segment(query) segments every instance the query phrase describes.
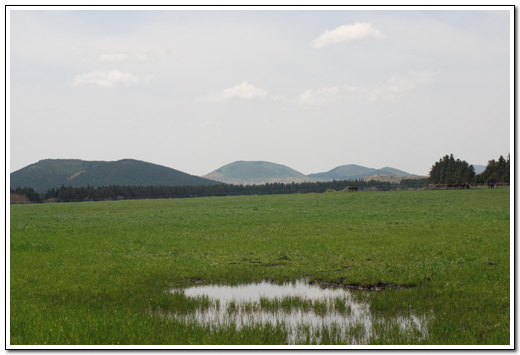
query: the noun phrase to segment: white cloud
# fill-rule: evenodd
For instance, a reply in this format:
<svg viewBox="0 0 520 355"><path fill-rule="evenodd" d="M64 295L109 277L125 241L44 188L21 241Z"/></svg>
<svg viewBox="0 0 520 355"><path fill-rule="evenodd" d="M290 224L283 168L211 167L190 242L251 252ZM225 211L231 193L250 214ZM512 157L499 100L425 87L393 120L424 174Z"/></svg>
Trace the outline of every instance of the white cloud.
<svg viewBox="0 0 520 355"><path fill-rule="evenodd" d="M337 87L324 88L320 88L316 90L312 91L313 90L308 90L301 94L298 99L299 103L311 105L321 105L329 103L341 99L341 94L342 88L335 86Z"/></svg>
<svg viewBox="0 0 520 355"><path fill-rule="evenodd" d="M131 73L125 73L118 70L114 70L105 72L99 71L94 71L86 73L82 73L77 75L74 80L73 85L77 86L80 85L93 85L106 88L110 88L118 86L127 86L139 83L139 80L137 76Z"/></svg>
<svg viewBox="0 0 520 355"><path fill-rule="evenodd" d="M438 73L430 70L420 72L410 71L407 76L401 77L394 77L387 81L387 83L378 88L372 90L372 97L371 101L374 101L380 98L387 101L397 101L399 94L415 89L419 85L433 81Z"/></svg>
<svg viewBox="0 0 520 355"><path fill-rule="evenodd" d="M213 94L209 96L210 101L224 101L237 98L238 99L244 99L248 100L255 99L264 99L268 96L268 92L262 89L256 87L246 82L245 82L233 87L225 89L219 93Z"/></svg>
<svg viewBox="0 0 520 355"><path fill-rule="evenodd" d="M356 99L366 101L381 101L394 102L398 101L403 93L413 90L419 85L425 84L434 80L438 73L430 70L420 72L416 71L410 71L407 75L392 77L384 83L371 86L352 86L348 85L320 88L313 90L307 90L301 94L295 102L300 104L311 105L323 105L348 99Z"/></svg>
<svg viewBox="0 0 520 355"><path fill-rule="evenodd" d="M331 30L326 31L312 42L311 46L315 48L321 48L335 43L344 42L366 38L382 38L383 35L379 29L373 28L370 23L358 23L351 25L344 25Z"/></svg>
<svg viewBox="0 0 520 355"><path fill-rule="evenodd" d="M99 55L98 58L99 61L106 61L111 62L120 61L118 62L124 61L133 60L142 62L147 60L148 58L146 54L142 53L135 53L131 54L121 53L105 53Z"/></svg>

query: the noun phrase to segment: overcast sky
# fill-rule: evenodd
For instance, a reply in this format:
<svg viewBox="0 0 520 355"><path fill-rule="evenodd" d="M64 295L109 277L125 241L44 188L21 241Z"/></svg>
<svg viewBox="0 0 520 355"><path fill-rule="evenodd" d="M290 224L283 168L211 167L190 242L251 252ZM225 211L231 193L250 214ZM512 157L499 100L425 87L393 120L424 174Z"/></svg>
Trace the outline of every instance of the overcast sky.
<svg viewBox="0 0 520 355"><path fill-rule="evenodd" d="M357 164L373 168L392 167L415 174L427 175L432 165L447 153L473 164L487 165L487 161L509 153L511 148L511 7L452 10L369 10L306 8L247 10L188 10L172 7L158 11L131 10L109 11L72 10L40 11L24 8L8 11L10 75L8 140L11 172L46 158L68 158L109 161L130 158L155 163L196 175L203 175L235 160L260 160L283 164L306 174L327 171L339 165Z"/></svg>

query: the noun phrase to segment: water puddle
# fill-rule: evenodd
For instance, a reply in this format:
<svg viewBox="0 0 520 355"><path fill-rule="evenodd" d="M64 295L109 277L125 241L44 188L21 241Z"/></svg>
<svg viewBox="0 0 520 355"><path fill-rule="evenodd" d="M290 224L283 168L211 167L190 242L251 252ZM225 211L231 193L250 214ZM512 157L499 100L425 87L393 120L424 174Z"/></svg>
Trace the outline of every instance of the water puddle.
<svg viewBox="0 0 520 355"><path fill-rule="evenodd" d="M370 305L359 292L341 288L321 288L316 285L310 285L303 281L279 285L267 282L237 286L215 285L199 285L184 289L174 289L170 291L175 297L182 297L192 301L198 301L199 306L191 310L170 313L167 315L183 322L208 326L213 330L225 327L234 327L238 330L244 327L269 326L281 329L286 335L286 344L331 344L338 343L363 345L377 339L383 343L398 339L399 343L420 339L428 336L428 321L432 316L419 316L412 313L390 317L375 316L370 311Z"/></svg>

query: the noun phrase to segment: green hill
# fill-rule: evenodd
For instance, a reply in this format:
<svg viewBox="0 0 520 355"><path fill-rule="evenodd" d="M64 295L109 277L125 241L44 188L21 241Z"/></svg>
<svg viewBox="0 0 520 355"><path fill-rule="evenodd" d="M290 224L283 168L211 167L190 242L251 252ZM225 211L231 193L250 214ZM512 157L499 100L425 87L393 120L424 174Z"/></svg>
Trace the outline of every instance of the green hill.
<svg viewBox="0 0 520 355"><path fill-rule="evenodd" d="M286 166L269 162L261 161L237 161L226 165L208 174L203 176L205 178L226 183L247 185L280 182L284 183L309 181L313 180L301 173Z"/></svg>
<svg viewBox="0 0 520 355"><path fill-rule="evenodd" d="M119 185L143 186L206 185L217 184L218 182L191 175L180 171L159 165L136 160L128 159L110 162L104 161L89 161L66 159L45 159L21 169L10 174L10 188L31 187L37 192L45 192L51 188L58 188L63 185L77 187Z"/></svg>
<svg viewBox="0 0 520 355"><path fill-rule="evenodd" d="M377 169L375 170L374 174L379 174L383 175L388 174L392 175L405 176L412 176L414 175L401 170L389 167L383 167L385 168Z"/></svg>
<svg viewBox="0 0 520 355"><path fill-rule="evenodd" d="M369 168L353 164L339 166L327 172L317 173L307 175L310 177L317 180L329 181L330 180L347 180L364 178L369 176L376 175L388 175L411 176L412 174L407 173L403 171L393 168L387 167L379 169Z"/></svg>

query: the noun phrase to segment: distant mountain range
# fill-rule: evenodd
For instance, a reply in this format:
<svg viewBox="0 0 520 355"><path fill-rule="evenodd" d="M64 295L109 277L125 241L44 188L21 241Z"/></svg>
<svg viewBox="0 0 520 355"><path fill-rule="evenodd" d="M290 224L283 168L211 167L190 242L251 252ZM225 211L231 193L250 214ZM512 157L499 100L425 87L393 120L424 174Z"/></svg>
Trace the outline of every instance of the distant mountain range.
<svg viewBox="0 0 520 355"><path fill-rule="evenodd" d="M218 184L218 182L191 175L180 171L159 165L136 160L128 159L110 162L104 161L87 161L71 159L45 159L21 169L10 174L10 188L31 187L37 192L42 193L52 188L58 188L63 185L75 187L121 185L149 186L202 185Z"/></svg>
<svg viewBox="0 0 520 355"><path fill-rule="evenodd" d="M75 159L45 159L10 174L10 188L31 187L37 192L42 193L52 188L58 188L63 185L77 187L119 185L152 186L171 186L190 185L194 186L224 183L239 185L258 185L268 183L282 183L361 179L398 182L404 177L411 178L417 178L422 177L389 167L377 169L351 164L339 166L327 172L306 175L284 165L262 161L238 161L225 165L218 169L201 177L192 175L170 168L142 161L127 159L116 161L87 161Z"/></svg>
<svg viewBox="0 0 520 355"><path fill-rule="evenodd" d="M412 174L393 168L387 167L379 169L369 168L353 164L339 166L327 172L318 173L314 174L309 174L308 176L315 179L322 181L339 180L347 180L365 178L374 175L389 175L408 176L412 176Z"/></svg>
<svg viewBox="0 0 520 355"><path fill-rule="evenodd" d="M306 175L288 167L283 165L262 161L237 161L224 166L202 177L226 183L247 185L279 182L282 183L316 181L349 180L367 178L373 176L377 176L381 177L381 181L389 181L398 182L404 177L412 177L416 176L394 168L388 168L374 169L352 164L337 167L327 172Z"/></svg>

